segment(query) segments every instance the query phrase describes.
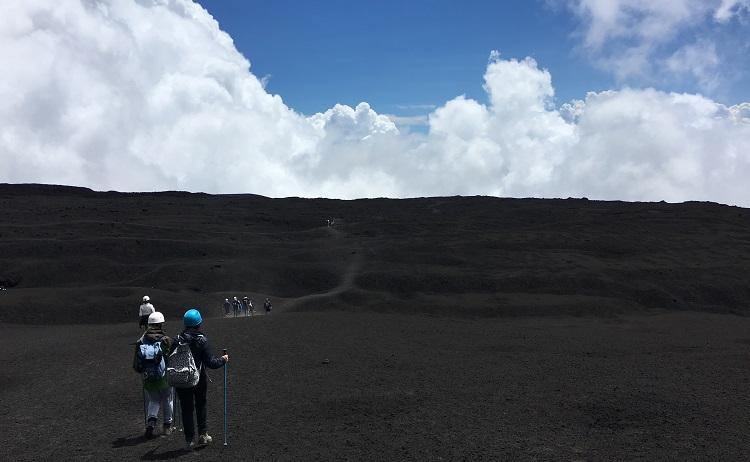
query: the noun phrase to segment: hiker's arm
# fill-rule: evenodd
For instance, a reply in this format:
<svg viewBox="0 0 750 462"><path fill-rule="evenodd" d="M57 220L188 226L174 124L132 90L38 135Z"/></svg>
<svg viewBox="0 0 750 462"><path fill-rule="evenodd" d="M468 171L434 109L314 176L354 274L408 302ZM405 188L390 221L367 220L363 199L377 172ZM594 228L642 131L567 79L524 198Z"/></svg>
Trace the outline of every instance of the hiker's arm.
<svg viewBox="0 0 750 462"><path fill-rule="evenodd" d="M139 351L139 346L137 343L134 350L133 367L133 368L137 373L143 372L140 370L139 363L138 353Z"/></svg>
<svg viewBox="0 0 750 462"><path fill-rule="evenodd" d="M171 354L174 348L175 343L173 339L167 336L165 336L163 340L164 340L165 346L164 350L167 357Z"/></svg>
<svg viewBox="0 0 750 462"><path fill-rule="evenodd" d="M207 338L203 346L203 364L212 369L217 369L223 366L226 363L222 357L213 357L210 345Z"/></svg>

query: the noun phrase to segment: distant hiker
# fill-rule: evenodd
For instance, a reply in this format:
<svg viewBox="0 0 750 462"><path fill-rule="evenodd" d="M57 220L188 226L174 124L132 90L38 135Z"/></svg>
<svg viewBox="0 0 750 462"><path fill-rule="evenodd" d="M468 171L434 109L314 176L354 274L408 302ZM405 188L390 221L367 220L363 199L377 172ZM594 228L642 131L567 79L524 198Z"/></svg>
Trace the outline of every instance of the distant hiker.
<svg viewBox="0 0 750 462"><path fill-rule="evenodd" d="M225 297L224 306L225 316L229 316L230 315L230 311L232 307L232 305L227 297L226 299Z"/></svg>
<svg viewBox="0 0 750 462"><path fill-rule="evenodd" d="M144 411L146 422L145 438L153 438L159 414L160 408L163 412L163 426L162 435L171 435L173 420L173 404L174 392L167 382L165 374L166 370L166 364L165 359L172 347L172 340L164 334L162 326L165 321L162 312L153 312L147 318L148 326L146 331L136 343L133 365L134 370L143 375L144 405Z"/></svg>
<svg viewBox="0 0 750 462"><path fill-rule="evenodd" d="M241 307L247 317L248 311L248 297L246 296L242 298L241 303Z"/></svg>
<svg viewBox="0 0 750 462"><path fill-rule="evenodd" d="M252 299L247 298L247 307L246 316L250 316L254 315L254 308Z"/></svg>
<svg viewBox="0 0 750 462"><path fill-rule="evenodd" d="M266 298L264 302L264 307L266 315L267 314L269 314L272 308L272 306L271 302L269 298Z"/></svg>
<svg viewBox="0 0 750 462"><path fill-rule="evenodd" d="M240 303L237 297L235 296L232 301L232 308L233 306L234 316L236 317L241 308Z"/></svg>
<svg viewBox="0 0 750 462"><path fill-rule="evenodd" d="M207 337L201 331L202 317L198 309L192 308L185 312L183 318L185 329L174 341L173 350L177 349L178 345L188 345L196 366L200 372L200 377L198 382L195 386L186 388L176 388L180 403L185 438L188 450L192 450L196 444L193 440L195 433L195 429L193 417L195 411L199 436L197 445L206 445L212 442L212 438L207 432L207 412L206 408L207 390L207 379L205 367L216 369L225 365L229 360L228 355L214 357Z"/></svg>
<svg viewBox="0 0 750 462"><path fill-rule="evenodd" d="M143 328L147 326L148 319L151 314L155 312L155 308L150 302L150 297L147 295L143 297L142 302L139 309L139 327Z"/></svg>

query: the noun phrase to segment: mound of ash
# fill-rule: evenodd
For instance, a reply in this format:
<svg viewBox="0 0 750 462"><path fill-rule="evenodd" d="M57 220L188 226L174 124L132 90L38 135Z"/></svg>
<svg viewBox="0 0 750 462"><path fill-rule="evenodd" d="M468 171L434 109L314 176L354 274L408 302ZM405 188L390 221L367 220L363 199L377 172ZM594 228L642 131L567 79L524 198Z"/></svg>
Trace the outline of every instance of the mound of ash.
<svg viewBox="0 0 750 462"><path fill-rule="evenodd" d="M175 316L188 306L200 306L213 316L221 313L221 301L228 296L272 297L276 309L416 312L458 316L505 316L556 314L603 315L656 309L746 313L750 295L750 212L746 209L709 203L636 203L592 201L583 199L554 200L453 197L395 200L379 199L350 201L294 198L272 199L254 195L214 195L179 192L147 193L94 192L88 189L59 186L1 184L0 195L0 295L0 322L22 323L135 322L138 302L144 294L150 295L158 309Z"/></svg>

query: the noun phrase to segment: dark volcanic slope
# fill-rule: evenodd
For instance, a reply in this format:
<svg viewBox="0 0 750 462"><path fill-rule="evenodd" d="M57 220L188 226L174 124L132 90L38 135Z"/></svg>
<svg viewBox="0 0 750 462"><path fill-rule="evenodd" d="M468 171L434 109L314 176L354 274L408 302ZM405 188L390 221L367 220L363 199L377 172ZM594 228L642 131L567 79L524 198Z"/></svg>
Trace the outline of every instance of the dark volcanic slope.
<svg viewBox="0 0 750 462"><path fill-rule="evenodd" d="M706 203L673 204L465 197L386 200L271 199L249 195L212 195L171 192L147 194L98 193L86 189L32 185L0 185L0 284L9 289L0 293L0 321L34 323L104 322L133 320L140 297L147 292L160 310L175 316L187 305L198 305L219 314L219 299L232 295L271 296L281 310L336 309L465 314L479 316L562 313L608 314L654 308L745 313L750 295L750 212L746 209ZM329 216L337 221L332 229L325 225Z"/></svg>
<svg viewBox="0 0 750 462"><path fill-rule="evenodd" d="M750 317L705 312L746 314L750 297L750 219L749 210L712 204L638 204L576 200L518 200L481 197L350 201L286 199L177 193L141 194L98 193L78 188L0 185L0 286L0 348L6 359L0 380L0 460L443 460L600 461L623 460L745 460L750 416L748 352ZM216 348L229 347L229 447L222 447L222 371L213 372L209 392L209 427L216 444L194 455L182 451L181 434L143 441L141 379L130 368L134 341L141 333L134 323L138 301L145 292L167 316L166 331L172 336L180 330L179 316L188 305L199 305L208 317L204 328ZM272 296L278 315L221 320L219 301L228 295ZM602 317L540 316L550 314L598 314Z"/></svg>
<svg viewBox="0 0 750 462"><path fill-rule="evenodd" d="M329 311L261 316L252 319L208 319L205 330L216 347L228 346L232 359L229 370L229 447L223 448L223 371L210 372L208 423L216 444L192 456L181 451L182 434L144 442L140 378L129 369L133 340L140 334L134 323L92 326L0 326L0 348L7 356L0 380L0 461L128 460L315 461L747 461L747 431L750 421L748 345L749 317L697 313L671 313L652 316L621 316L615 319L568 317L474 319ZM167 322L168 333L176 333L180 322Z"/></svg>

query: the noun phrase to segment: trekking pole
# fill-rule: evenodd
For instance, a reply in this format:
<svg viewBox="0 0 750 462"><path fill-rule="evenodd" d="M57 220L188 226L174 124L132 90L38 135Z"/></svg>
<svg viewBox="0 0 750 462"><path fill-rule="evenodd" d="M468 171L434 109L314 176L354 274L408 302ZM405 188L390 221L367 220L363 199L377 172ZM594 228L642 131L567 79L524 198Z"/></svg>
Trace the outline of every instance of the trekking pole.
<svg viewBox="0 0 750 462"><path fill-rule="evenodd" d="M227 421L227 375L228 363L225 363L224 368L224 447L228 446ZM227 355L227 351L226 347L223 351L223 355L225 356Z"/></svg>
<svg viewBox="0 0 750 462"><path fill-rule="evenodd" d="M173 390L174 396L174 400L175 418L174 416L175 423L175 427L178 431L182 431L182 415L181 406L178 393L174 387Z"/></svg>

